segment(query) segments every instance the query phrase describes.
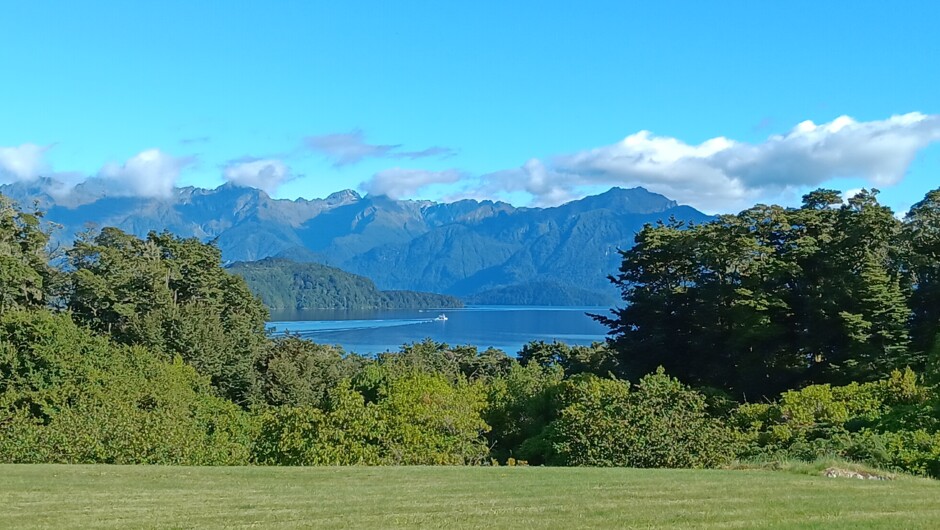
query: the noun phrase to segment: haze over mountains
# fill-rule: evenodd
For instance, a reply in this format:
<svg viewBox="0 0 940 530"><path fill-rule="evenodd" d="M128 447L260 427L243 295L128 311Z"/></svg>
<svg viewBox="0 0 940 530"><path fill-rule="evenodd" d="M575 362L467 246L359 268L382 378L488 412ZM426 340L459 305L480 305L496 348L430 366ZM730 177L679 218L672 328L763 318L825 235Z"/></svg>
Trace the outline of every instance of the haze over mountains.
<svg viewBox="0 0 940 530"><path fill-rule="evenodd" d="M252 261L270 257L323 263L371 278L379 288L438 292L459 296L477 303L568 304L610 304L617 296L605 278L616 271L621 259L616 249L631 247L634 235L644 224L673 216L687 221L704 221L710 216L642 188L616 189L551 208L521 208L503 202L467 200L448 203L414 200L394 200L384 196L361 196L353 190L338 191L323 199L275 200L261 190L227 184L213 190L189 187L176 189L166 198L112 197L104 189L82 184L67 194L54 194L56 182L46 179L0 186L0 192L28 207L35 201L48 220L61 225L56 236L65 243L87 227L114 226L139 236L166 229L181 236L215 241L227 261Z"/></svg>

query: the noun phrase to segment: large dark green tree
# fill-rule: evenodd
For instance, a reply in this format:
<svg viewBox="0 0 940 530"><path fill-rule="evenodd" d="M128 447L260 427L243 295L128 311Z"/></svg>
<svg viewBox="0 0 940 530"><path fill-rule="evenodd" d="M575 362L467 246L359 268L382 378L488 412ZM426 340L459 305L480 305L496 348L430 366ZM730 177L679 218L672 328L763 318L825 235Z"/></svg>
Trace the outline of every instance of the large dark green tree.
<svg viewBox="0 0 940 530"><path fill-rule="evenodd" d="M25 212L7 197L0 195L0 312L18 308L32 308L43 307L48 301L55 271L49 266L49 255L47 251L49 237L42 225L42 214Z"/></svg>
<svg viewBox="0 0 940 530"><path fill-rule="evenodd" d="M940 356L940 188L928 193L924 199L913 206L905 217L904 238L907 243L906 263L910 273L912 318L911 325L912 349L916 355L930 355L930 369L936 377L938 356Z"/></svg>
<svg viewBox="0 0 940 530"><path fill-rule="evenodd" d="M909 338L908 323L910 312L906 296L901 287L900 253L902 225L890 209L877 203L876 192L862 191L849 199L839 211L836 233L839 237L832 262L840 268L832 273L840 282L840 288L831 293L839 302L841 325L840 330L845 340L841 354L823 360L832 368L834 382L846 384L852 381L868 381L883 378L894 370L917 362L908 355Z"/></svg>
<svg viewBox="0 0 940 530"><path fill-rule="evenodd" d="M288 335L271 340L263 355L256 363L262 397L265 403L276 406L313 407L322 407L327 399L330 390L338 386L341 381L353 377L365 361L362 357L351 355L345 355L341 348L335 346L321 345L292 335Z"/></svg>
<svg viewBox="0 0 940 530"><path fill-rule="evenodd" d="M723 215L713 222L688 226L674 220L645 227L636 237L636 246L624 252L619 274L611 280L620 288L626 305L599 319L611 328L611 343L627 376L633 379L662 366L692 385L719 387L741 396L759 397L809 383L876 379L919 360L908 355L908 309L901 257L901 224L888 208L877 204L877 191L863 191L844 203L837 191L818 190L805 196L801 209L758 205L735 215Z"/></svg>
<svg viewBox="0 0 940 530"><path fill-rule="evenodd" d="M106 228L97 234L83 234L67 253L71 270L67 305L77 320L125 344L141 344L170 357L179 355L201 373L208 376L223 394L243 404L259 394L253 366L266 347L265 322L268 314L261 302L251 294L243 280L226 272L221 266L221 253L214 245L202 243L193 238L183 239L168 233L150 233L146 239L140 239L115 228Z"/></svg>
<svg viewBox="0 0 940 530"><path fill-rule="evenodd" d="M546 367L556 366L561 368L566 376L570 376L582 373L591 373L604 376L618 371L617 359L604 342L593 342L590 346L578 345L571 346L565 343L554 341L550 343L542 341L531 341L523 346L518 355L519 362L523 365L535 364Z"/></svg>

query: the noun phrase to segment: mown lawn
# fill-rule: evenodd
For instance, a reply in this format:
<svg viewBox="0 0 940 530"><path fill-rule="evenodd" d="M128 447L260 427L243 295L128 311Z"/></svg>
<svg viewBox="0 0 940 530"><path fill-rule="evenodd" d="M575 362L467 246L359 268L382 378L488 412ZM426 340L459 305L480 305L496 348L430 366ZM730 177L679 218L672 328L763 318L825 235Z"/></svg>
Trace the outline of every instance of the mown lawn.
<svg viewBox="0 0 940 530"><path fill-rule="evenodd" d="M809 527L828 528L940 528L940 482L907 478L885 482L827 478L784 472L742 470L726 471L648 470L621 469L388 467L380 468L209 468L114 466L0 465L0 528L258 527L379 528L412 527L458 528L531 527L572 528L580 527L699 528Z"/></svg>

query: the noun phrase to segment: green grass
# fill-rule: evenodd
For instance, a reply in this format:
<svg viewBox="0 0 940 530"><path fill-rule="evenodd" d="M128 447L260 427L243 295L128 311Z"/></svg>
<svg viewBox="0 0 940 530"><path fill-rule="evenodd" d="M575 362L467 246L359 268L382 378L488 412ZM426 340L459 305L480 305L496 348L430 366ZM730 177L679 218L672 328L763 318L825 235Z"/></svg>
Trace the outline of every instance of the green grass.
<svg viewBox="0 0 940 530"><path fill-rule="evenodd" d="M832 457L834 458L822 458L810 462L793 459L782 459L747 461L739 461L731 465L728 469L749 470L781 471L816 476L822 475L827 468L835 468L872 474L892 480L899 479L913 479L908 475L895 473L872 467L865 464L852 462Z"/></svg>
<svg viewBox="0 0 940 530"><path fill-rule="evenodd" d="M891 481L831 479L792 472L753 470L708 470L704 471L565 468L450 468L446 467L324 468L205 468L124 466L0 465L0 528L258 527L379 528L412 527L457 528L527 527L752 528L756 527L805 528L940 528L940 482L906 477Z"/></svg>

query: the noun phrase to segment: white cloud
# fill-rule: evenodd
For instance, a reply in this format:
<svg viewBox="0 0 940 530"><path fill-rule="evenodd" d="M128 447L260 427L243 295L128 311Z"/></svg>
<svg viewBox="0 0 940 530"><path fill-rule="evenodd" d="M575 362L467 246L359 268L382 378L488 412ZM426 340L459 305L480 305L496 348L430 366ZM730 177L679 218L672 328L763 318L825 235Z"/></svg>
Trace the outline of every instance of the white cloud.
<svg viewBox="0 0 940 530"><path fill-rule="evenodd" d="M416 151L401 151L402 144L382 145L366 143L364 132L358 128L350 132L311 136L304 139L304 143L307 148L323 155L333 161L334 166L338 167L354 164L368 158L415 159L434 157L439 158L445 158L456 154L455 150L445 147L435 146Z"/></svg>
<svg viewBox="0 0 940 530"><path fill-rule="evenodd" d="M387 195L392 198L397 198L413 195L423 188L433 184L443 184L457 182L461 177L461 173L455 170L433 171L400 168L396 167L378 172L369 180L360 184L360 188L367 193L375 195Z"/></svg>
<svg viewBox="0 0 940 530"><path fill-rule="evenodd" d="M556 204L577 196L580 187L595 185L637 185L709 211L737 209L754 201L802 187L817 186L832 178L847 177L861 178L876 186L893 185L903 178L917 153L931 143L940 141L940 116L911 113L878 121L858 122L845 115L821 126L805 120L787 134L772 136L762 143L752 144L717 137L694 146L675 138L655 136L648 131L640 131L615 144L541 161L532 159L520 168L482 176L483 187L491 191L527 191L538 204Z"/></svg>
<svg viewBox="0 0 940 530"><path fill-rule="evenodd" d="M757 145L737 144L731 149L716 156L716 163L730 174L752 185L816 185L827 179L841 177L861 177L875 185L893 185L902 179L918 151L932 143L940 140L940 115L928 116L917 112L878 121L857 122L846 116L842 116L827 124L817 125L810 121L801 122L789 134L771 137L767 142Z"/></svg>
<svg viewBox="0 0 940 530"><path fill-rule="evenodd" d="M481 191L486 195L494 195L503 192L513 192L522 191L531 195L535 206L557 205L578 198L576 187L584 183L575 182L571 177L546 166L543 162L537 159L531 159L519 168L501 171L486 175L482 179Z"/></svg>
<svg viewBox="0 0 940 530"><path fill-rule="evenodd" d="M35 179L43 172L47 170L43 158L49 147L28 143L17 146L0 147L0 183L8 183L20 181L30 181Z"/></svg>
<svg viewBox="0 0 940 530"><path fill-rule="evenodd" d="M99 173L99 178L110 181L109 196L166 197L171 195L176 182L182 169L193 162L193 157L174 157L163 152L158 149L150 149L137 154L122 165L111 163L104 166Z"/></svg>
<svg viewBox="0 0 940 530"><path fill-rule="evenodd" d="M293 177L289 167L279 159L247 159L249 160L235 161L231 162L223 168L223 176L226 181L242 186L252 187L261 189L270 194L274 192L280 185Z"/></svg>
<svg viewBox="0 0 940 530"><path fill-rule="evenodd" d="M322 154L332 160L335 166L342 166L356 163L366 158L386 156L390 151L399 147L398 145L377 145L365 143L364 133L357 129L347 133L338 133L308 137L304 140L307 147Z"/></svg>
<svg viewBox="0 0 940 530"><path fill-rule="evenodd" d="M847 201L849 199L854 197L862 192L864 188L853 188L846 190L842 193L843 201Z"/></svg>
<svg viewBox="0 0 940 530"><path fill-rule="evenodd" d="M87 175L74 171L72 172L57 172L51 173L50 177L43 185L42 190L57 200L64 200L74 191L75 187L87 179Z"/></svg>

